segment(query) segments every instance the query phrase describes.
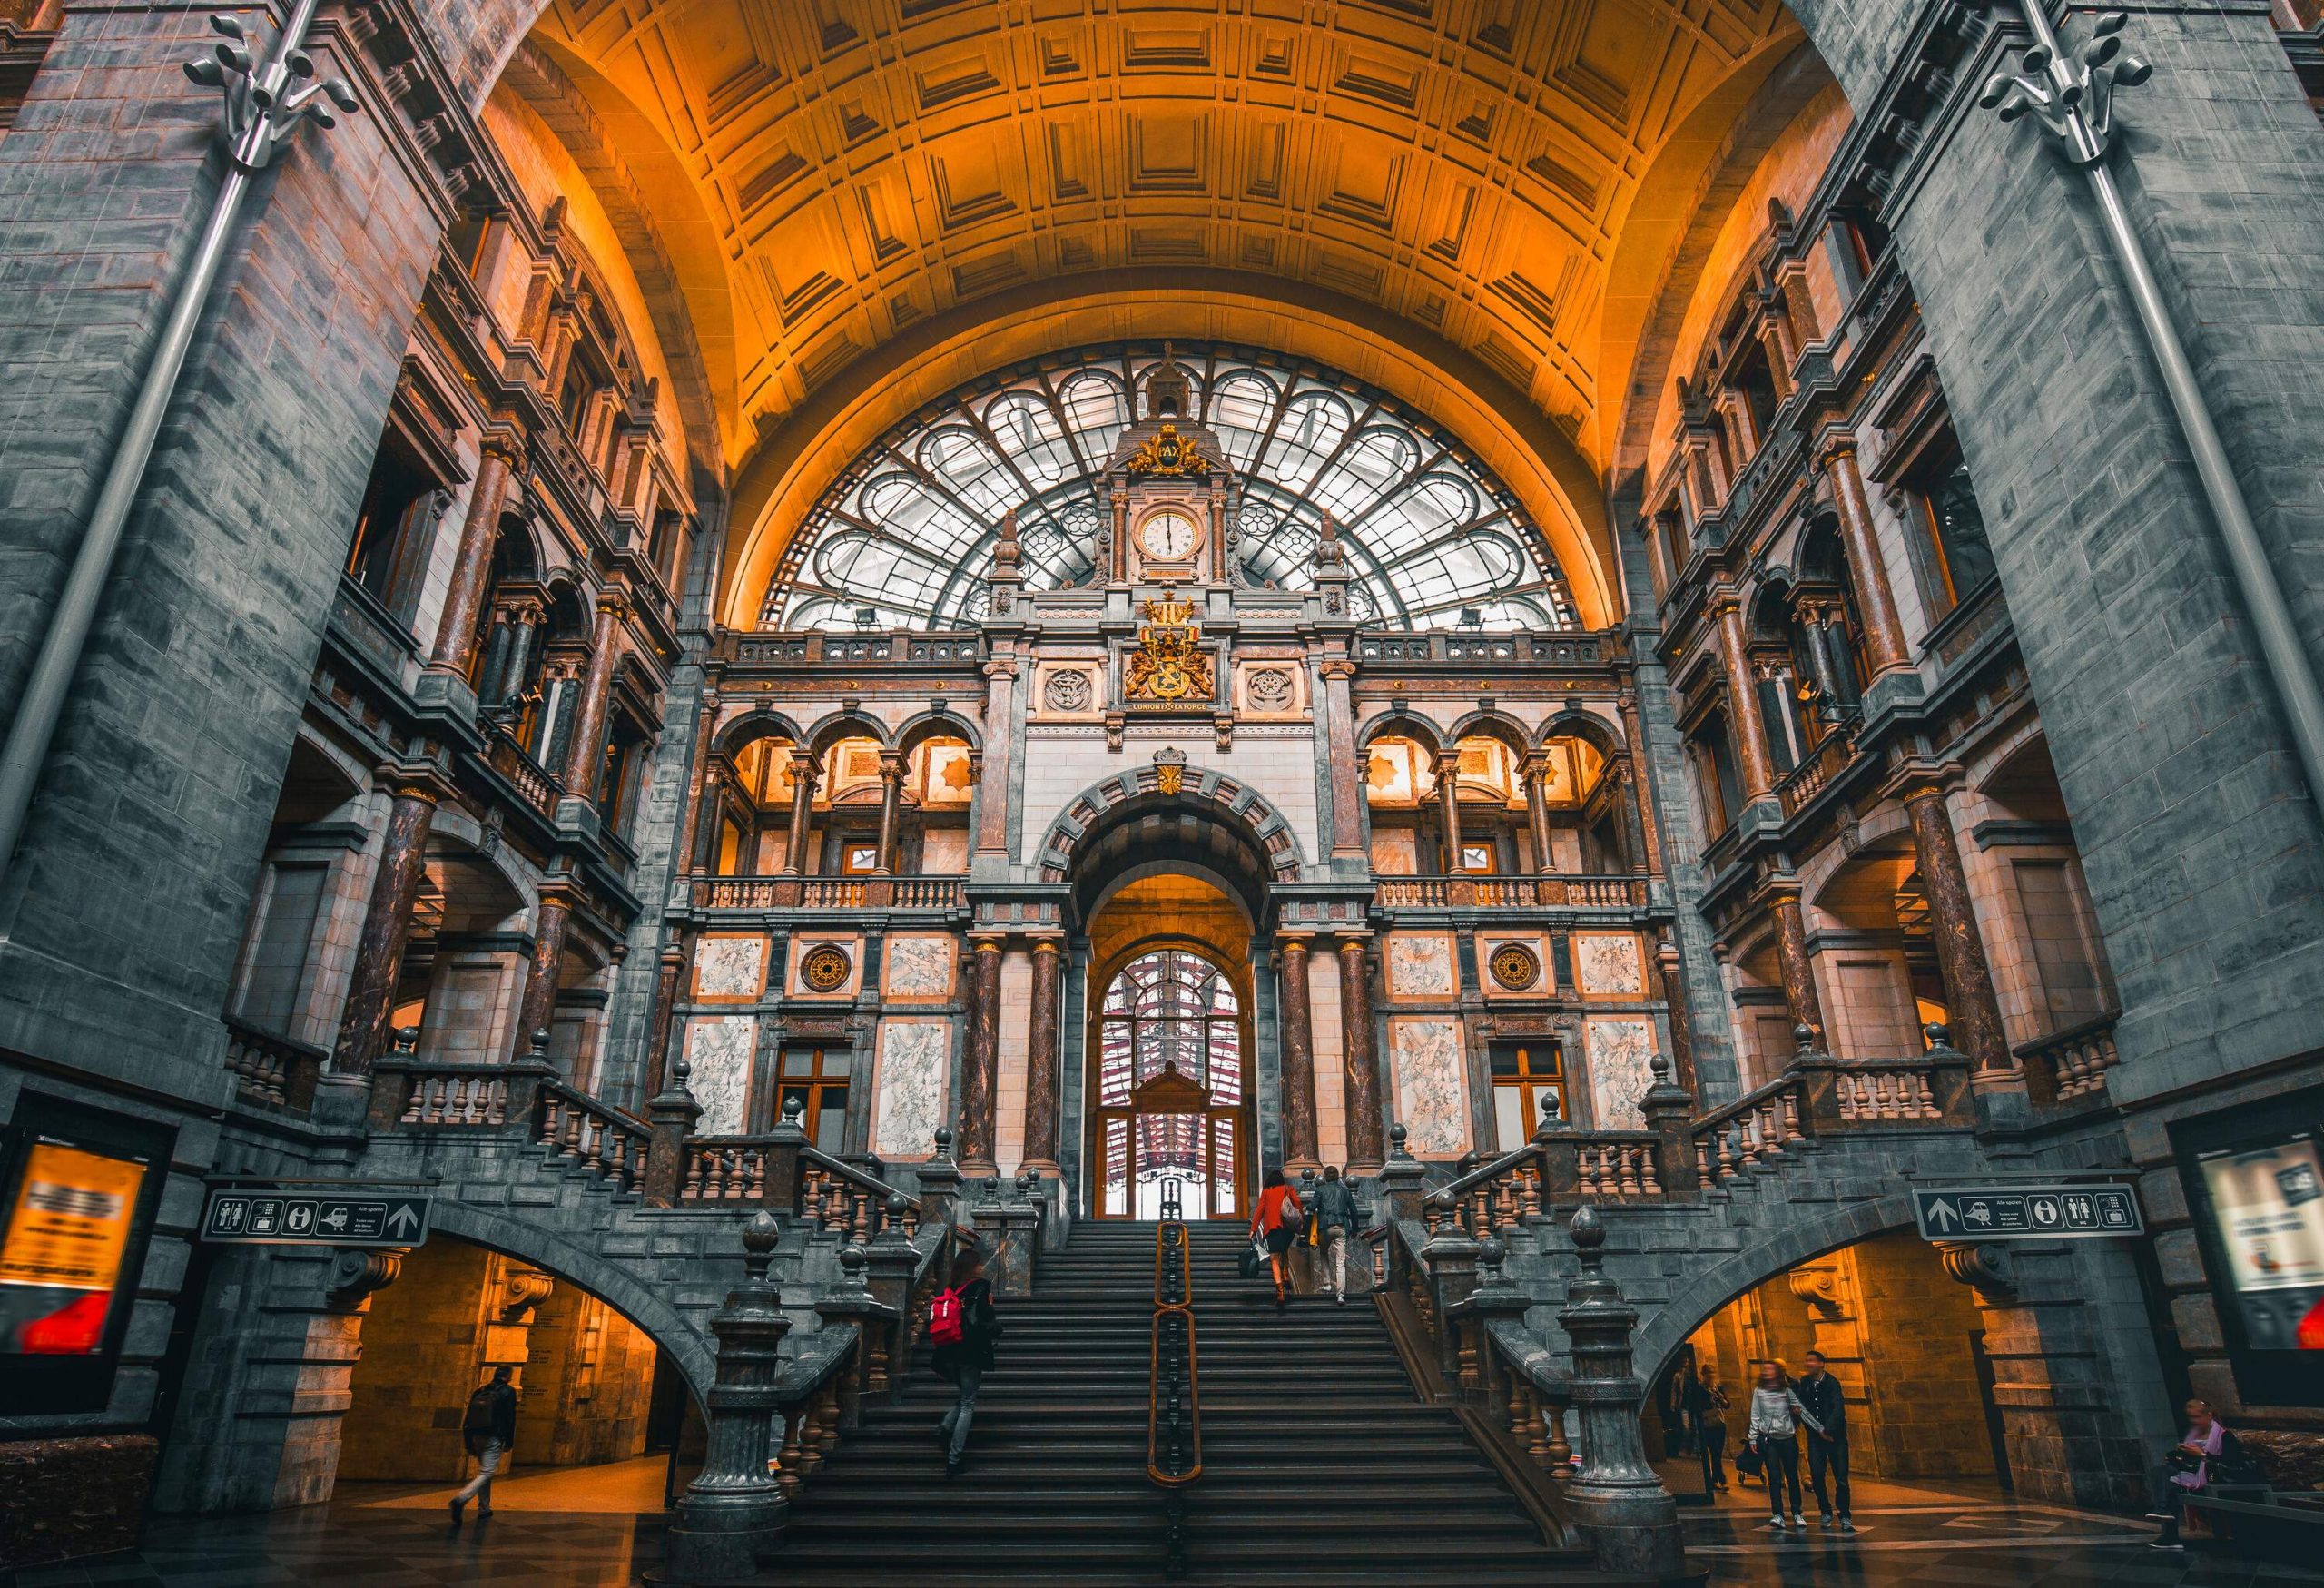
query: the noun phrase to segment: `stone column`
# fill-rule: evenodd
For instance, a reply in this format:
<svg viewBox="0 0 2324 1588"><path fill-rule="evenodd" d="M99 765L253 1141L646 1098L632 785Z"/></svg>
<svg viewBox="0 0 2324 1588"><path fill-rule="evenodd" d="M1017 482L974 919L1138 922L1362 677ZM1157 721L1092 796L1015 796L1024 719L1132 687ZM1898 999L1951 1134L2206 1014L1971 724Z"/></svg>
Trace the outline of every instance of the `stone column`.
<svg viewBox="0 0 2324 1588"><path fill-rule="evenodd" d="M1344 936L1337 944L1341 1000L1344 1078L1344 1110L1349 1174L1376 1173L1384 1164L1380 1080L1374 1041L1374 1026L1367 965L1371 940L1365 936Z"/></svg>
<svg viewBox="0 0 2324 1588"><path fill-rule="evenodd" d="M974 850L979 853L1006 854L1009 849L1009 783L1014 725L1014 684L1019 664L1011 656L1000 656L984 664L989 693L983 724L986 743L982 765L976 787Z"/></svg>
<svg viewBox="0 0 2324 1588"><path fill-rule="evenodd" d="M1577 1521L1588 1531L1600 1569L1669 1580L1685 1571L1684 1546L1674 1500L1646 1457L1640 1418L1646 1388L1634 1372L1632 1337L1639 1315L1603 1272L1605 1232L1597 1209L1585 1204L1572 1217L1569 1229L1581 1270L1557 1317L1571 1345L1572 1401L1583 1464L1563 1492Z"/></svg>
<svg viewBox="0 0 2324 1588"><path fill-rule="evenodd" d="M1747 802L1767 798L1774 786L1775 774L1748 651L1748 640L1739 602L1730 594L1722 594L1716 602L1720 649L1729 699L1728 720Z"/></svg>
<svg viewBox="0 0 2324 1588"><path fill-rule="evenodd" d="M879 874L892 874L896 869L896 843L901 792L904 773L902 755L892 749L882 749L880 757L880 774L881 785L881 802L876 858L876 870Z"/></svg>
<svg viewBox="0 0 2324 1588"><path fill-rule="evenodd" d="M1818 459L1831 486L1842 532L1843 547L1856 590L1859 614L1866 626L1866 647L1875 676L1911 666L1903 631L1878 541L1852 437L1837 433L1825 439Z"/></svg>
<svg viewBox="0 0 2324 1588"><path fill-rule="evenodd" d="M719 705L721 670L714 664L704 667L695 733L691 752L684 806L675 852L681 873L714 870L696 853Z"/></svg>
<svg viewBox="0 0 2324 1588"><path fill-rule="evenodd" d="M1546 795L1548 778L1548 753L1545 749L1536 748L1528 754L1523 765L1530 831L1534 852L1534 873L1539 875L1551 874L1555 869Z"/></svg>
<svg viewBox="0 0 2324 1588"><path fill-rule="evenodd" d="M1918 870L1926 894L1940 970L1946 991L1948 1023L1962 1050L1974 1061L1976 1080L1988 1085L2013 1070L2013 1064L1957 841L1940 786L1924 783L1908 790L1903 797L1910 822Z"/></svg>
<svg viewBox="0 0 2324 1588"><path fill-rule="evenodd" d="M1354 742L1352 680L1356 669L1356 662L1345 657L1332 657L1323 661L1320 670L1324 682L1328 758L1331 770L1333 806L1332 850L1334 855L1364 856L1366 853L1364 834L1363 803L1365 797L1364 770Z"/></svg>
<svg viewBox="0 0 2324 1588"><path fill-rule="evenodd" d="M1795 1024L1811 1029L1817 1050L1827 1050L1827 1033L1807 943L1803 909L1797 885L1775 891L1770 908L1777 932L1777 949L1787 1006Z"/></svg>
<svg viewBox="0 0 2324 1588"><path fill-rule="evenodd" d="M1285 1170L1319 1169L1308 962L1308 939L1295 932L1281 939L1277 952Z"/></svg>
<svg viewBox="0 0 2324 1588"><path fill-rule="evenodd" d="M1003 938L996 933L974 938L969 987L970 1005L960 1110L960 1171L967 1178L991 1178L999 1173L996 1157L996 1118L1000 986Z"/></svg>
<svg viewBox="0 0 2324 1588"><path fill-rule="evenodd" d="M1653 785L1647 764L1640 727L1640 716L1635 693L1635 676L1624 664L1621 674L1624 685L1618 702L1639 807L1638 812L1644 845L1641 864L1649 874L1661 875L1664 868L1659 844L1659 820L1653 799Z"/></svg>
<svg viewBox="0 0 2324 1588"><path fill-rule="evenodd" d="M427 671L466 678L476 639L480 614L497 539L498 527L514 470L521 457L521 440L513 432L496 426L486 430L476 479L471 492L452 575Z"/></svg>
<svg viewBox="0 0 2324 1588"><path fill-rule="evenodd" d="M1052 1176L1060 1172L1056 1155L1059 1129L1059 1001L1062 943L1056 936L1041 936L1033 941L1031 1000L1023 1157L1025 1168Z"/></svg>
<svg viewBox="0 0 2324 1588"><path fill-rule="evenodd" d="M769 1464L782 1443L776 1430L781 1343L792 1326L778 1287L766 1278L779 1234L772 1215L761 1209L743 1228L746 1278L709 1322L718 1346L716 1381L705 1396L709 1435L703 1470L677 1503L657 1581L671 1584L714 1583L749 1577L759 1570L759 1558L780 1541L787 1515L787 1499Z"/></svg>
<svg viewBox="0 0 2324 1588"><path fill-rule="evenodd" d="M396 783L368 909L358 944L352 979L335 1047L332 1069L340 1074L367 1075L383 1043L417 894L424 870L425 846L439 794L427 781L414 777Z"/></svg>
<svg viewBox="0 0 2324 1588"><path fill-rule="evenodd" d="M589 658L580 689L579 704L571 732L569 755L564 778L568 792L583 801L595 804L604 764L610 687L615 662L620 624L628 604L618 590L609 590L598 596Z"/></svg>
<svg viewBox="0 0 2324 1588"><path fill-rule="evenodd" d="M684 948L675 942L665 943L659 955L655 999L650 1017L642 1094L650 1098L662 1090L668 1068L668 1054L675 1005L682 987L688 956Z"/></svg>
<svg viewBox="0 0 2324 1588"><path fill-rule="evenodd" d="M1662 998L1666 1003L1670 1036L1671 1056L1678 1086L1698 1095L1691 1040L1691 1020L1680 952L1673 939L1663 935L1655 951L1655 962Z"/></svg>
<svg viewBox="0 0 2324 1588"><path fill-rule="evenodd" d="M521 694L541 627L546 620L546 610L537 599L527 598L510 604L507 616L514 636L495 693L499 697L490 704L505 709Z"/></svg>
<svg viewBox="0 0 2324 1588"><path fill-rule="evenodd" d="M794 877L804 873L814 794L817 779L814 759L803 746L793 747L791 764L794 785L789 828L786 836L786 857L781 874Z"/></svg>
<svg viewBox="0 0 2324 1588"><path fill-rule="evenodd" d="M532 954L511 1048L512 1058L523 1058L534 1050L536 1035L551 1028L565 942L577 891L568 879L551 877L540 884Z"/></svg>
<svg viewBox="0 0 2324 1588"><path fill-rule="evenodd" d="M1462 837L1457 794L1458 746L1448 746L1436 752L1434 769L1441 811L1443 848L1443 870L1447 876L1461 874Z"/></svg>
<svg viewBox="0 0 2324 1588"><path fill-rule="evenodd" d="M1790 343L1788 321L1781 311L1779 302L1768 305L1768 311L1758 318L1755 329L1769 364L1771 380L1778 402L1787 399L1794 389L1791 371L1796 358Z"/></svg>

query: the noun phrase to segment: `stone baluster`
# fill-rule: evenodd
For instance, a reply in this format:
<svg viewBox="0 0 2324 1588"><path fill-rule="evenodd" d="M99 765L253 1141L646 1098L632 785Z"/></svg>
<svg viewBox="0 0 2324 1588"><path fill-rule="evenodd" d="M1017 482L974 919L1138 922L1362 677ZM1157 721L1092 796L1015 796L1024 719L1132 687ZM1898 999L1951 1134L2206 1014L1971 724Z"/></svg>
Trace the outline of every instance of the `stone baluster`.
<svg viewBox="0 0 2324 1588"><path fill-rule="evenodd" d="M1646 1388L1633 1372L1632 1336L1639 1314L1623 1301L1619 1287L1603 1273L1605 1229L1594 1206L1578 1208L1569 1227L1581 1270L1557 1316L1571 1345L1573 1375L1572 1403L1579 1423L1582 1465L1565 1492L1572 1513L1590 1538L1600 1569L1659 1579L1677 1579L1687 1568L1675 1501L1646 1457L1640 1420Z"/></svg>

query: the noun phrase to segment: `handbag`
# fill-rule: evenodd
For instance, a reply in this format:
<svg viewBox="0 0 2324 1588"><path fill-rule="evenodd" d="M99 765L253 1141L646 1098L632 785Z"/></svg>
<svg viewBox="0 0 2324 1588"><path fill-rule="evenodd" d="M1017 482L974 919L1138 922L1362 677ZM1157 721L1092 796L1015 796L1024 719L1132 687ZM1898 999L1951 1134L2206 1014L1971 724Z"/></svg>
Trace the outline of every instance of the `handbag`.
<svg viewBox="0 0 2324 1588"><path fill-rule="evenodd" d="M1255 1277L1268 1267L1269 1256L1262 1238L1243 1249L1239 1260L1240 1273L1245 1278Z"/></svg>
<svg viewBox="0 0 2324 1588"><path fill-rule="evenodd" d="M1755 1439L1748 1442L1734 1455L1734 1466L1739 1475L1757 1478L1763 1475L1765 1468L1764 1458Z"/></svg>

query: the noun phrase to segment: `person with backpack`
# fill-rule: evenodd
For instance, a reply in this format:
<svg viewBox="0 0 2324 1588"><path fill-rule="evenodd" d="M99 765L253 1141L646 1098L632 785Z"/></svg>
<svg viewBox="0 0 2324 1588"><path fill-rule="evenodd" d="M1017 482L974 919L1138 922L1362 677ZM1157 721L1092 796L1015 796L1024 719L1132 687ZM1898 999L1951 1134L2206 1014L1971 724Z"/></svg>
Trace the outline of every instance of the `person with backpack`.
<svg viewBox="0 0 2324 1588"><path fill-rule="evenodd" d="M473 1391L461 1424L464 1449L478 1461L478 1474L448 1501L452 1527L461 1526L464 1508L469 1500L478 1499L479 1519L492 1515L491 1482L513 1446L517 1397L512 1385L513 1369L507 1365L495 1367L490 1381Z"/></svg>
<svg viewBox="0 0 2324 1588"><path fill-rule="evenodd" d="M1328 1252L1335 1302L1344 1306L1345 1299L1349 1241L1361 1228L1361 1220L1353 1192L1338 1166L1325 1168L1324 1183L1316 1197L1316 1219Z"/></svg>
<svg viewBox="0 0 2324 1588"><path fill-rule="evenodd" d="M1279 1167L1266 1171L1264 1189L1252 1215L1251 1234L1255 1243L1264 1239L1274 1285L1275 1303L1279 1309L1287 1306L1287 1263L1289 1252L1305 1226L1306 1212Z"/></svg>
<svg viewBox="0 0 2324 1588"><path fill-rule="evenodd" d="M947 1453L946 1475L950 1479L965 1470L965 1450L983 1376L995 1366L994 1345L1003 1330L992 1302L992 1287L983 1276L984 1258L973 1249L956 1253L948 1282L931 1302L929 1333L936 1372L956 1387L956 1401L939 1424L938 1437Z"/></svg>

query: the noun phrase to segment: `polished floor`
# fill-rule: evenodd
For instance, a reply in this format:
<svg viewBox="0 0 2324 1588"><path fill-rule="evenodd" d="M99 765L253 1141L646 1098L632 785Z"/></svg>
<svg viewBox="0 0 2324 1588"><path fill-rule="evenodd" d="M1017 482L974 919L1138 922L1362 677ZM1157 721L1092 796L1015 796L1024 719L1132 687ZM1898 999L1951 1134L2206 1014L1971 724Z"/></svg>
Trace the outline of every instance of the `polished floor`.
<svg viewBox="0 0 2324 1588"><path fill-rule="evenodd" d="M659 1558L665 1462L655 1459L527 1475L497 1484L495 1516L453 1531L443 1521L444 1488L352 1484L330 1504L257 1517L155 1524L138 1556L23 1573L20 1588L625 1588ZM2150 1530L2134 1520L2011 1500L1969 1485L1859 1484L1856 1534L1768 1533L1762 1490L1729 1491L1719 1506L1685 1512L1689 1548L1713 1584L1776 1588L2250 1588L2259 1584L2324 1584L2324 1573L2192 1551L2176 1554L2146 1548Z"/></svg>

